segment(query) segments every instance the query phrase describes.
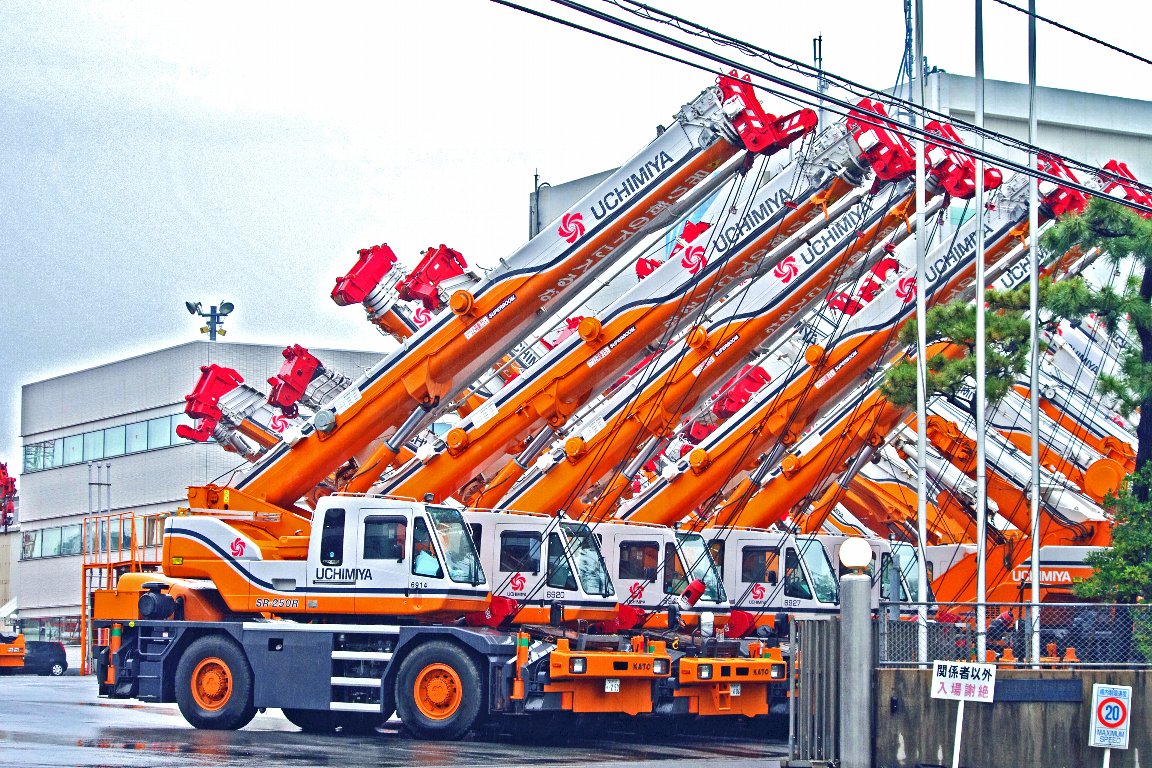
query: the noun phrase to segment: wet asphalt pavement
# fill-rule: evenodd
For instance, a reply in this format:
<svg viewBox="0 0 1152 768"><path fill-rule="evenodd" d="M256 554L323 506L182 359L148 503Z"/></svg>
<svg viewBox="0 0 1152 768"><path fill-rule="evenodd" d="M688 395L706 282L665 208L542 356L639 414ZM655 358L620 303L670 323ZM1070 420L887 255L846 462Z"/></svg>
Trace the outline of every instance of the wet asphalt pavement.
<svg viewBox="0 0 1152 768"><path fill-rule="evenodd" d="M154 705L98 699L94 679L72 676L57 678L0 676L0 766L38 767L43 766L113 766L117 768L185 766L343 766L499 766L509 768L524 766L661 766L764 766L775 768L787 752L786 743L762 733L762 726L730 728L726 734L669 724L666 733L657 726L640 735L624 730L595 733L597 738L577 737L565 743L525 744L490 735L454 743L416 741L405 736L396 720L377 736L318 736L301 733L275 710L257 715L253 722L238 732L196 731L183 720L175 705Z"/></svg>

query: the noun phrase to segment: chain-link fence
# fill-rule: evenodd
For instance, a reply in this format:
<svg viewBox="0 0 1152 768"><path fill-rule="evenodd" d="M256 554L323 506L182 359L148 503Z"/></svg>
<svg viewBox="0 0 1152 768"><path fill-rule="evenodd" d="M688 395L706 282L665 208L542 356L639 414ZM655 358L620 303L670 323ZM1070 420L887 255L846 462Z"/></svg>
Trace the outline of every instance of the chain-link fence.
<svg viewBox="0 0 1152 768"><path fill-rule="evenodd" d="M926 606L926 658L922 658L919 603L881 604L877 621L879 666L912 666L937 660L993 662L1006 667L1039 665L1049 668L1066 668L1075 666L1116 667L1152 667L1152 604L1040 604L1037 615L1030 604L933 603ZM985 617L985 657L979 659L978 616L982 610ZM1039 655L1034 659L1034 632L1039 633Z"/></svg>

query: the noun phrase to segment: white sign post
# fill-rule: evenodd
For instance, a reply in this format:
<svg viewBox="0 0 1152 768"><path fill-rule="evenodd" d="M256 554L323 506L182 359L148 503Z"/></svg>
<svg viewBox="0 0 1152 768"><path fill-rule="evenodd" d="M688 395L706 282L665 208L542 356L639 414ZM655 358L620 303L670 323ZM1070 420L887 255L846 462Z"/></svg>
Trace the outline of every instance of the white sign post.
<svg viewBox="0 0 1152 768"><path fill-rule="evenodd" d="M994 699L996 670L996 665L990 664L960 662L934 661L931 685L931 698L958 700L958 704L953 753L952 768L958 768L961 742L964 706L966 701L992 703Z"/></svg>
<svg viewBox="0 0 1152 768"><path fill-rule="evenodd" d="M1132 686L1097 684L1093 685L1089 747L1104 747L1103 768L1109 768L1111 748L1128 749Z"/></svg>

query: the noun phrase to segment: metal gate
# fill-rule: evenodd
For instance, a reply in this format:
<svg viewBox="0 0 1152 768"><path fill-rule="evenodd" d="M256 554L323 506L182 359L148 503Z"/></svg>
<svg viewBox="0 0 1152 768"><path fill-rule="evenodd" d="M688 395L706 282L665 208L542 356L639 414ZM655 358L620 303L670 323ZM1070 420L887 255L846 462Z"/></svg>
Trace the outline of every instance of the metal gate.
<svg viewBox="0 0 1152 768"><path fill-rule="evenodd" d="M839 622L835 617L796 620L791 624L789 667L789 766L801 766L832 763L838 759Z"/></svg>

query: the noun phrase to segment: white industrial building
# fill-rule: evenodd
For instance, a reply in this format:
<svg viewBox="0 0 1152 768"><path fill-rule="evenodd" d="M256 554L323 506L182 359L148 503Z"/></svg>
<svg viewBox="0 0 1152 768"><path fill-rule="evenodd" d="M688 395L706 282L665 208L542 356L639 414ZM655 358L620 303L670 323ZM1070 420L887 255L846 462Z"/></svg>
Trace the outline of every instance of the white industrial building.
<svg viewBox="0 0 1152 768"><path fill-rule="evenodd" d="M176 425L190 422L184 414L185 398L196 384L201 367L212 363L237 370L247 382L259 387L278 371L283 360L280 347L252 344L197 341L24 385L21 400L21 431L24 461L20 468L19 559L14 562L10 588L17 600L21 626L29 639L58 639L68 644L79 643L82 563L82 520L99 506L140 516L173 511L187 500L186 486L225 481L245 460L214 445L190 442L176 436ZM314 353L330 368L355 377L382 357L379 353L315 349ZM110 484L102 494L109 504L97 505L94 465Z"/></svg>

